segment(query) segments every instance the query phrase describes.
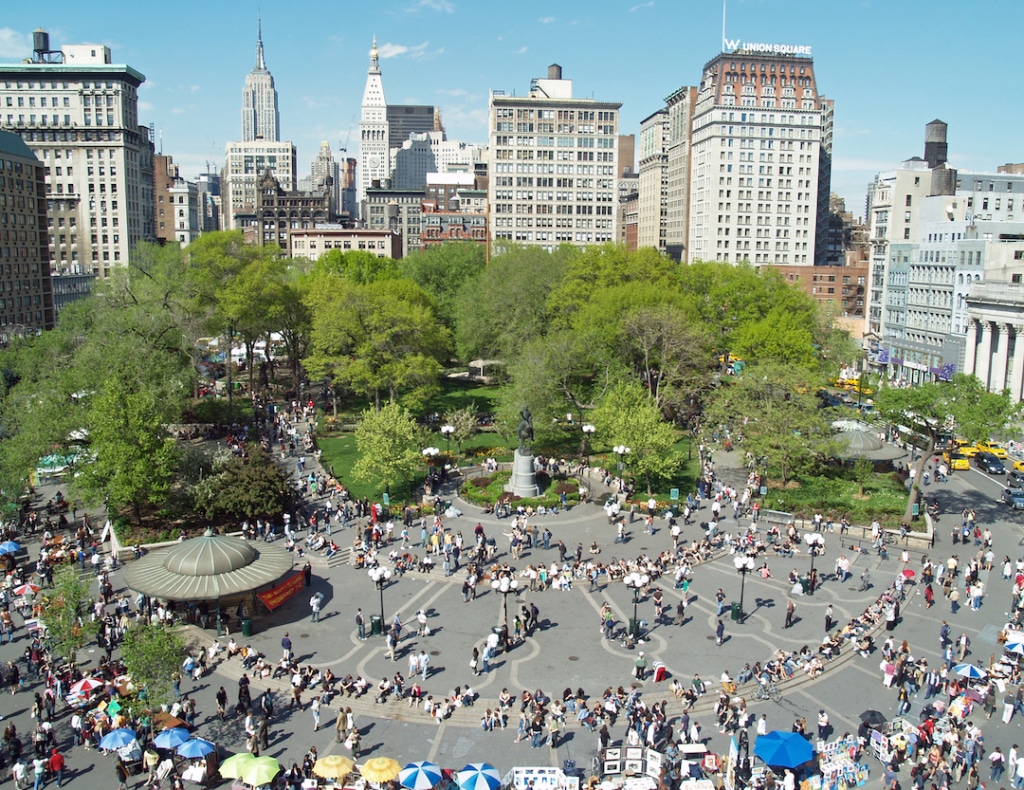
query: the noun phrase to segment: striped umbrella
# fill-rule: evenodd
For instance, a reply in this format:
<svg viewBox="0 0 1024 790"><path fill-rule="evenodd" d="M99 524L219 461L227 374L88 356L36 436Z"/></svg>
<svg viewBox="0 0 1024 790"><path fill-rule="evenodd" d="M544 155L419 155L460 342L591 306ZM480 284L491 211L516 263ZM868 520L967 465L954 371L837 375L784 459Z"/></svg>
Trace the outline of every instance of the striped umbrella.
<svg viewBox="0 0 1024 790"><path fill-rule="evenodd" d="M954 666L954 671L964 677L972 679L981 679L987 676L987 672L984 670L972 664L965 663Z"/></svg>
<svg viewBox="0 0 1024 790"><path fill-rule="evenodd" d="M499 790L501 783L501 777L496 768L486 763L474 763L467 765L457 773L458 783L460 790Z"/></svg>
<svg viewBox="0 0 1024 790"><path fill-rule="evenodd" d="M400 784L409 790L430 790L442 781L443 775L439 766L427 761L411 762L401 770L398 777Z"/></svg>

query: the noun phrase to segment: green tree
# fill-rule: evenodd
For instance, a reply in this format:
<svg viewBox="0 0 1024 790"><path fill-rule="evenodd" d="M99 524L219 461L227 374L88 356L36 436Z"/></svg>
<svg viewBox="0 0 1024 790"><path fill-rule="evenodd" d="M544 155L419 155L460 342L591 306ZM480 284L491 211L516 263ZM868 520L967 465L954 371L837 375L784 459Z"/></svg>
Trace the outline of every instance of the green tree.
<svg viewBox="0 0 1024 790"><path fill-rule="evenodd" d="M454 429L451 436L457 445L457 450L461 455L463 443L478 432L477 417L477 411L475 403L460 409L451 409L444 414L442 418L443 424L449 425Z"/></svg>
<svg viewBox="0 0 1024 790"><path fill-rule="evenodd" d="M546 305L549 293L562 278L570 252L563 248L551 253L536 247L511 247L508 251L492 258L490 264L476 276L465 280L455 300L456 345L459 358L466 361L476 358L512 360L523 345L545 332L547 327Z"/></svg>
<svg viewBox="0 0 1024 790"><path fill-rule="evenodd" d="M251 448L246 459L233 456L217 460L212 475L197 483L192 492L196 508L208 518L225 515L240 519L268 518L273 517L290 508L293 502L294 492L286 474L259 447Z"/></svg>
<svg viewBox="0 0 1024 790"><path fill-rule="evenodd" d="M828 457L834 449L829 421L819 408L815 393L821 384L816 372L805 368L783 365L748 366L742 375L724 378L720 387L709 395L705 404L703 421L705 432L716 431L725 426L743 434L743 448L757 457L767 456L772 466L780 471L782 485L786 484L797 467L812 460Z"/></svg>
<svg viewBox="0 0 1024 790"><path fill-rule="evenodd" d="M859 457L854 462L852 468L853 479L858 483L859 491L859 495L863 497L866 485L873 477L875 473L874 463L866 457Z"/></svg>
<svg viewBox="0 0 1024 790"><path fill-rule="evenodd" d="M74 565L68 564L55 571L53 586L43 594L44 612L42 619L47 631L50 644L55 654L71 664L77 663L77 652L94 639L98 630L98 623L90 619L90 607L92 600L89 594L89 584L80 574Z"/></svg>
<svg viewBox="0 0 1024 790"><path fill-rule="evenodd" d="M439 320L451 329L455 326L456 300L458 292L466 281L477 276L484 270L486 250L484 245L474 242L448 242L440 245L431 245L413 253L398 262L398 268L402 275L415 282L435 298Z"/></svg>
<svg viewBox="0 0 1024 790"><path fill-rule="evenodd" d="M218 308L233 333L238 335L245 347L249 390L254 391L255 358L254 353L256 344L261 340L265 340L269 349L270 334L281 328L286 304L282 302L286 272L285 260L274 257L262 257L248 262L232 277L224 282L217 295Z"/></svg>
<svg viewBox="0 0 1024 790"><path fill-rule="evenodd" d="M419 469L422 463L420 448L423 436L414 419L408 410L392 400L387 402L379 409L369 409L364 411L355 433L356 444L359 457L353 467L353 473L356 478L390 492L391 485L409 480Z"/></svg>
<svg viewBox="0 0 1024 790"><path fill-rule="evenodd" d="M438 322L431 297L412 281L401 279L378 280L363 284L350 283L336 278L321 278L313 286L309 299L312 315L311 349L304 366L315 376L326 376L372 399L376 409L381 407L382 395L392 399L400 398L410 406L421 407L437 389L443 361L451 349L451 333Z"/></svg>
<svg viewBox="0 0 1024 790"><path fill-rule="evenodd" d="M379 257L365 250L356 250L345 252L336 249L328 251L317 259L312 268L314 278L326 275L331 278L339 278L354 284L365 284L386 279L393 279L400 276L399 264L393 259L388 257Z"/></svg>
<svg viewBox="0 0 1024 790"><path fill-rule="evenodd" d="M153 393L145 390L132 391L128 382L117 379L107 381L103 391L95 397L89 411L89 451L92 458L80 464L74 486L82 492L87 502L96 503L106 500L112 512L129 506L137 524L141 522L143 506L161 503L166 496L176 469L176 450L174 440L166 436L162 423L163 417L158 408Z"/></svg>
<svg viewBox="0 0 1024 790"><path fill-rule="evenodd" d="M806 316L795 313L783 307L774 307L762 318L749 321L738 327L733 334L732 352L748 360L763 363L784 364L812 368L817 366L813 333L806 323Z"/></svg>
<svg viewBox="0 0 1024 790"><path fill-rule="evenodd" d="M610 390L593 414L595 427L609 443L629 446L630 452L626 459L630 471L645 480L648 494L653 493L654 483L668 480L677 473L682 463L682 456L674 449L678 437L672 427L663 421L660 412L639 383L625 382L617 385Z"/></svg>
<svg viewBox="0 0 1024 790"><path fill-rule="evenodd" d="M126 631L120 649L126 670L138 687L145 689L147 705L152 711L170 702L170 693L175 676L180 676L187 645L181 633L173 627L142 622L131 625Z"/></svg>
<svg viewBox="0 0 1024 790"><path fill-rule="evenodd" d="M976 377L957 373L950 382L931 382L907 388L886 387L876 394L875 403L878 414L893 424L906 426L918 431L927 437L927 444L916 464L915 483L910 490L904 518L909 522L913 517L913 508L918 499L917 481L921 480L924 466L933 455L938 434L955 427L958 433L972 441L989 438L1004 427L1010 418L1013 409L1008 392L990 394Z"/></svg>

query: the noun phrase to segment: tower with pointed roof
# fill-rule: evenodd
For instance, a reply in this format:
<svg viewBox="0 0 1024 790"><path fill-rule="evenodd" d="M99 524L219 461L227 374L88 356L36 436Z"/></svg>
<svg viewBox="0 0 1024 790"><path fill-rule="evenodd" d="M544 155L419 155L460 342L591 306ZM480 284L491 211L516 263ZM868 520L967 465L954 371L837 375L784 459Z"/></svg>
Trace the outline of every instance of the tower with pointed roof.
<svg viewBox="0 0 1024 790"><path fill-rule="evenodd" d="M243 91L242 114L242 142L249 142L259 139L274 142L280 142L280 122L278 106L278 97L273 78L265 63L262 35L261 17L259 17L255 67L247 75Z"/></svg>
<svg viewBox="0 0 1024 790"><path fill-rule="evenodd" d="M360 127L359 180L358 201L361 206L366 196L366 191L376 179L384 183L390 176L390 125L387 118L387 104L383 88L376 37L374 35L372 48L370 52L370 63L362 101Z"/></svg>

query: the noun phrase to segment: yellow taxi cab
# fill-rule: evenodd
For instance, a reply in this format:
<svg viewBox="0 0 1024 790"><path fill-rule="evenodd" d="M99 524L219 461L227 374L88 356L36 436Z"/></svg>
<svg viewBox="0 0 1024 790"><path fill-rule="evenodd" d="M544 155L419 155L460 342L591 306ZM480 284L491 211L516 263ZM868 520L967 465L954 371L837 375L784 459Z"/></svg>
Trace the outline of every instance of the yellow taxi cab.
<svg viewBox="0 0 1024 790"><path fill-rule="evenodd" d="M1014 471L1021 473L1024 473L1024 461L1018 461L1013 461L1012 466Z"/></svg>
<svg viewBox="0 0 1024 790"><path fill-rule="evenodd" d="M962 453L956 450L952 450L944 452L943 458L950 471L959 471L968 470L970 466L969 458Z"/></svg>
<svg viewBox="0 0 1024 790"><path fill-rule="evenodd" d="M967 440L957 439L955 441L953 450L969 458L974 457L980 450L977 445L969 443Z"/></svg>
<svg viewBox="0 0 1024 790"><path fill-rule="evenodd" d="M979 452L986 452L993 455L1000 460L1004 460L1008 458L1008 454L1006 449L997 443L989 441L979 441L976 446L977 446Z"/></svg>

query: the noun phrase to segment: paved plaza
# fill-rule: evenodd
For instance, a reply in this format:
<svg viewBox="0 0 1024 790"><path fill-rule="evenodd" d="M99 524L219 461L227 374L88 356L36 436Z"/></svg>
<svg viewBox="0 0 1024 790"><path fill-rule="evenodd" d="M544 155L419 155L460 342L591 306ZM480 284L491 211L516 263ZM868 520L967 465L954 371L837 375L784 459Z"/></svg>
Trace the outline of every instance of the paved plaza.
<svg viewBox="0 0 1024 790"><path fill-rule="evenodd" d="M311 586L274 613L256 617L254 636L245 640L275 663L281 656L281 637L288 632L301 663L332 669L336 676L363 674L372 684L399 671L407 675L409 653L427 651L431 671L422 688L437 698L470 684L481 698L439 725L404 700L375 705L372 691L358 699L335 698L321 713L321 730L314 732L307 692L304 709L288 710L288 679L251 681L253 699L266 687L275 691L276 705L267 752L289 766L315 744L320 755L345 750L334 742L334 720L340 705L351 706L362 735L362 756L391 756L402 762L426 758L456 769L466 762L485 759L504 771L514 765L555 765L574 759L586 771L597 751L597 736L571 720L558 748L531 749L529 740L515 744L516 706L505 731L483 732L479 718L505 687L514 695L539 688L559 699L564 688L582 688L595 699L608 687L630 687L638 649L688 685L695 672L707 681L709 693L691 711L712 751L726 751L729 737L718 732L711 712L723 669L735 676L745 663L768 660L777 649L817 648L823 638L825 610L829 605L839 626L863 612L903 568L897 549L884 561L874 554L854 553L837 533L827 533L825 554L814 561L824 583L815 596L791 596L786 577L793 568L805 576L812 560L803 552L790 559L767 555L773 578L745 577L746 623L733 622L725 611L725 643L716 646L716 589L723 588L729 601L738 600L741 580L728 553L694 568L683 625L671 624L681 592L668 575L654 583L663 590L666 616L657 621L650 596L639 603L639 617L648 623L649 640L635 649L602 636L599 611L608 602L619 624L633 618L633 595L623 583L602 581L600 590L579 579L572 590L532 592L522 589L508 598L509 618L525 604L539 607L539 626L526 641L491 662L490 671L475 678L470 667L471 653L502 620L505 600L483 583L475 600L463 601L461 570L446 578L441 570L395 576L383 591L385 623L398 614L405 625L395 662L388 660L382 636L359 639L354 618L358 606L366 616L381 614L381 597L364 569L316 566ZM836 734L857 730L859 712L870 707L895 716L896 693L882 685L878 651L864 659L848 648L816 679L800 676L783 684L780 703L751 700L751 684L741 688L755 717L767 714L769 728L787 729L802 716L813 730L820 709L827 711ZM940 594L934 608L926 610L920 588L911 585L894 637L909 642L914 656L940 661L938 634L942 619L950 621L954 637L966 632L972 641L972 660L983 667L1002 650L995 640L1010 603L1011 583L1002 579L997 568L982 575L987 590L983 606L976 612L964 607L954 615ZM660 553L673 545L666 521L658 519L654 535L644 533L641 519L632 523L627 543L614 543L615 530L598 504L588 504L536 521L553 532L552 548L525 551L516 568L558 559L557 540L572 549L598 543L601 561ZM971 469L926 493L937 496L945 514L975 507L979 522L994 529L996 558L1021 556L1019 518L998 503L999 484ZM236 658L219 662L199 682L182 681L182 690L198 700L198 732L234 752L244 749L241 717L219 722L213 695L222 684L234 701L242 666ZM500 561L508 559L508 524L458 500L463 516L445 522L470 540L477 522L497 541ZM75 748L68 757L71 780L113 780L112 760ZM0 713L25 733L33 729L29 714L34 688L30 682L24 692L0 697ZM997 717L987 722L978 710L988 746L1000 745L1005 753L1019 737L1020 716L1005 725ZM682 711L665 682L654 683L649 674L642 686L645 701L667 699L673 721ZM943 560L955 551L948 538L953 516L941 516L933 559ZM852 577L842 584L833 577L835 558L843 553L852 559ZM23 634L20 642L0 646L1 661L15 660L28 645ZM308 598L316 591L324 595L321 622L311 622ZM737 476L736 454L716 458L722 477ZM216 632L189 628L195 648L210 646ZM421 609L429 616L430 636L417 637L414 616ZM709 518L706 508L682 534L691 541L702 534L697 522ZM63 745L70 746L67 715L56 724ZM354 533L333 528L338 545L350 545ZM98 650L92 646L81 653L86 669L96 661ZM784 628L787 599L796 605L792 628ZM860 592L860 573L869 569L873 588ZM920 568L921 552L911 552L909 568ZM957 546L962 563L977 548ZM922 703L914 699L909 716L915 720ZM623 737L622 721L612 728L613 739ZM723 521L722 530L735 533L736 522ZM872 779L879 779L882 767L874 761Z"/></svg>

